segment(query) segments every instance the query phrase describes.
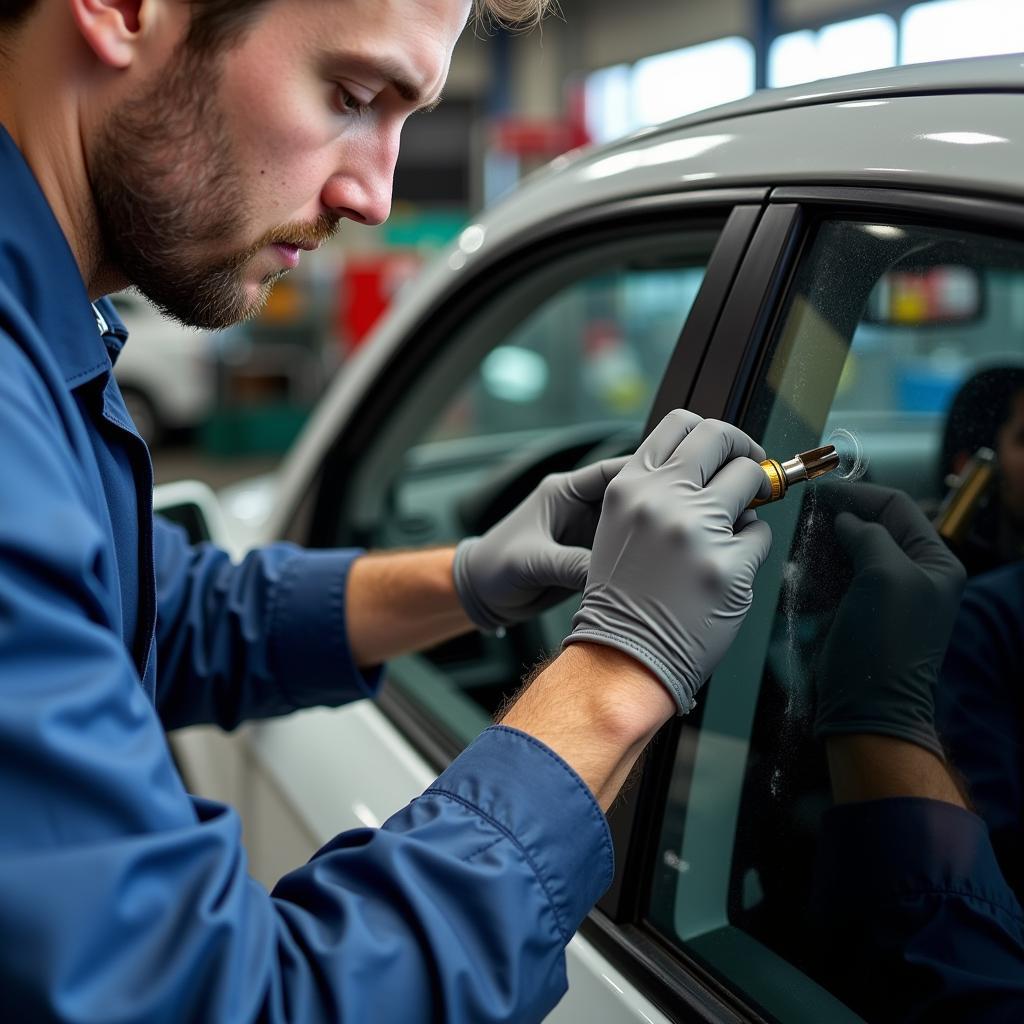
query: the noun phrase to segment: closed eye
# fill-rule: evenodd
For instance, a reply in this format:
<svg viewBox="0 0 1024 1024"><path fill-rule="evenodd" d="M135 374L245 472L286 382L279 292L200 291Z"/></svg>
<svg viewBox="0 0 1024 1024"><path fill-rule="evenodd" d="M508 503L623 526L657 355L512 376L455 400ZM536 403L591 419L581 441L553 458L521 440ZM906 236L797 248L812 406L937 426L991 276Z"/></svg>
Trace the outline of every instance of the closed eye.
<svg viewBox="0 0 1024 1024"><path fill-rule="evenodd" d="M338 84L336 87L337 91L337 106L340 112L359 116L369 111L371 105L361 101L342 85Z"/></svg>

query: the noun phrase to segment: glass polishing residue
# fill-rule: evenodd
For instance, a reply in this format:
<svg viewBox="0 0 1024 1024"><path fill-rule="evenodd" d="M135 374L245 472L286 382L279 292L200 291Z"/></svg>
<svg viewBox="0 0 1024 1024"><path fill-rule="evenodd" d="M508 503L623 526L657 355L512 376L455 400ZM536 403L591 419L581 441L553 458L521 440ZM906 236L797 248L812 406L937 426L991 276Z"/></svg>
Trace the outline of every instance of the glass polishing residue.
<svg viewBox="0 0 1024 1024"><path fill-rule="evenodd" d="M813 539L820 517L814 484L803 493L800 526L788 559L784 563L779 617L775 623L769 657L784 698L776 728L774 748L778 755L768 780L768 792L773 800L785 800L792 789L794 763L789 754L798 749L809 730L809 718L814 708L812 668L815 652L811 644L814 638L808 631L809 623L803 597L805 589L823 569Z"/></svg>
<svg viewBox="0 0 1024 1024"><path fill-rule="evenodd" d="M858 437L855 433L845 428L837 427L831 433L824 443L834 445L840 457L840 465L835 471L835 476L843 480L856 481L866 474L868 466L868 459L863 446Z"/></svg>

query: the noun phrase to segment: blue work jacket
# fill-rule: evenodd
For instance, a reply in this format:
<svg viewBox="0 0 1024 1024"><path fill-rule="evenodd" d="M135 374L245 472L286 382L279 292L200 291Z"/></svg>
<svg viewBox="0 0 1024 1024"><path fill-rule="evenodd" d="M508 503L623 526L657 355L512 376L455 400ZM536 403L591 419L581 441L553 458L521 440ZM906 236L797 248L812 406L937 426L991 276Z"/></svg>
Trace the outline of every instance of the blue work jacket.
<svg viewBox="0 0 1024 1024"><path fill-rule="evenodd" d="M1002 870L1020 899L1024 899L1024 560L973 578L966 587L936 694L936 721L952 760L967 782L973 803L988 826Z"/></svg>
<svg viewBox="0 0 1024 1024"><path fill-rule="evenodd" d="M247 875L238 816L227 806L188 795L169 755L163 728L210 721L229 727L245 719L372 696L378 680L354 665L346 634L346 577L357 552L307 552L283 543L253 553L237 566L212 545L189 546L180 530L153 520L150 458L127 413L110 368L127 336L107 301L92 307L62 231L18 148L0 126L0 958L0 1019L30 1022L311 1022L528 1021L541 1019L566 990L564 946L611 878L613 852L604 816L580 778L544 745L512 729L490 728L423 794L377 829L343 833L268 892Z"/></svg>

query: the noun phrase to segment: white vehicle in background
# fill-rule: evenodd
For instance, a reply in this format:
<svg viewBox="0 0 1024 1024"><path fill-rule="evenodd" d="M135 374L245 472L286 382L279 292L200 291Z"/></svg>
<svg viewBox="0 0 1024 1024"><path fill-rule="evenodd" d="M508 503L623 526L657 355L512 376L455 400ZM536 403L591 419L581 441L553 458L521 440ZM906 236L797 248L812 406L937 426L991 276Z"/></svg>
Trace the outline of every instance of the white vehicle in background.
<svg viewBox="0 0 1024 1024"><path fill-rule="evenodd" d="M188 329L164 317L142 296L129 292L122 292L112 297L116 309L129 331L130 339L117 360L115 373L129 412L138 430L152 447L157 447L171 431L192 429L201 425L213 410L216 399L217 374L216 357L221 333Z"/></svg>
<svg viewBox="0 0 1024 1024"><path fill-rule="evenodd" d="M340 373L278 473L222 494L227 532L207 530L237 555L252 544L287 539L310 547L439 545L485 530L547 474L632 449L651 424L677 405L738 423L778 458L812 448L841 431L857 438L872 482L898 488L930 510L942 499L955 445L947 410L984 373L1007 373L1024 363L1024 64L1020 56L915 66L762 93L554 163L464 230L458 241L411 285L362 351ZM806 712L816 629L835 609L844 588L804 570L813 487L760 511L776 537L742 632L690 715L670 721L610 816L616 856L616 880L568 948L570 991L548 1019L563 1024L667 1024L674 1021L828 1024L861 1020L809 965L807 918L821 816L832 797ZM235 803L244 819L251 870L268 885L347 827L377 826L418 793L483 729L532 664L559 645L571 619L571 602L501 636L475 633L392 663L380 699L253 724L232 737L191 729L173 739L186 779L196 791ZM158 491L157 504L193 520L214 496L202 487L184 515L188 491Z"/></svg>

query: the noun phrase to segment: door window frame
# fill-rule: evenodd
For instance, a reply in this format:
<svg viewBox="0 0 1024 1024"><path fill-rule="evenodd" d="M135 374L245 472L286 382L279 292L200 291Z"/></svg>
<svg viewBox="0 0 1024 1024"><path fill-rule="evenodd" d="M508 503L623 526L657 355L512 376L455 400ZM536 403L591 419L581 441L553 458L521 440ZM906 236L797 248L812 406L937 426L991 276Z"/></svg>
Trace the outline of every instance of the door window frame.
<svg viewBox="0 0 1024 1024"><path fill-rule="evenodd" d="M691 388L672 404L682 404L703 416L741 422L756 388L790 294L793 278L821 222L878 217L880 224L895 221L933 227L962 228L1019 241L1024 227L1024 203L1007 202L1005 198L972 197L933 192L867 187L796 186L773 188L720 311ZM612 812L629 824L616 835L617 876L626 880L608 893L580 931L667 1015L683 1015L676 1019L766 1021L761 1011L651 926L647 916L661 824L683 722L676 717L661 730L649 751L640 775ZM688 718L690 740L695 746L702 719L701 703ZM714 1003L716 1016L707 1012Z"/></svg>

